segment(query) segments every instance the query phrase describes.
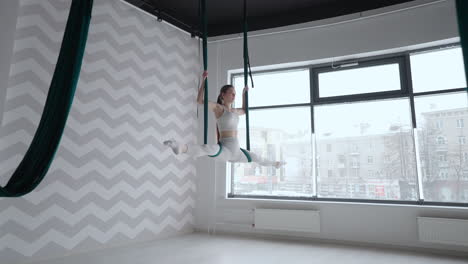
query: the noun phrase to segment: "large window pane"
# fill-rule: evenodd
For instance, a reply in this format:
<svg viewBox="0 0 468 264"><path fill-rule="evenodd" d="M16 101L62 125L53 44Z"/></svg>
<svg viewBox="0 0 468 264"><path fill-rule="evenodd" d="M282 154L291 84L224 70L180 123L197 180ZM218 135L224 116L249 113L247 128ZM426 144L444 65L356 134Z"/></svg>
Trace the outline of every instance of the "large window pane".
<svg viewBox="0 0 468 264"><path fill-rule="evenodd" d="M321 98L325 97L349 95L397 90L401 90L399 65L395 63L386 65L372 66L354 69L343 70L321 73L318 74L319 88L319 95Z"/></svg>
<svg viewBox="0 0 468 264"><path fill-rule="evenodd" d="M315 121L317 149L318 193L319 197L362 199L397 200L417 200L417 184L416 167L409 100L405 99L390 100L321 106L315 107Z"/></svg>
<svg viewBox="0 0 468 264"><path fill-rule="evenodd" d="M252 89L249 93L249 107L292 104L309 103L310 101L310 94L309 69L301 69L287 71L262 73L253 75L255 88ZM242 104L242 100L241 93L244 86L244 77L237 75L234 79L233 83L236 88L238 95L235 102L236 107L240 107ZM249 87L251 86L250 79L249 80Z"/></svg>
<svg viewBox="0 0 468 264"><path fill-rule="evenodd" d="M311 121L310 107L295 107L291 108L260 110L254 110L250 111L250 129L251 151L265 158L272 160L282 160L288 163L281 169L262 167L255 163L247 164L234 164L231 166L234 186L233 193L239 195L260 195L283 196L311 196L313 188L312 173ZM241 146L245 147L245 118L240 119L239 134L239 138Z"/></svg>
<svg viewBox="0 0 468 264"><path fill-rule="evenodd" d="M464 72L464 66L461 48L454 48L411 55L411 67L413 86L414 92L422 92L466 87L466 82Z"/></svg>
<svg viewBox="0 0 468 264"><path fill-rule="evenodd" d="M425 200L429 201L446 202L468 202L468 119L467 96L466 92L453 94L425 96L415 98L421 166L422 178Z"/></svg>

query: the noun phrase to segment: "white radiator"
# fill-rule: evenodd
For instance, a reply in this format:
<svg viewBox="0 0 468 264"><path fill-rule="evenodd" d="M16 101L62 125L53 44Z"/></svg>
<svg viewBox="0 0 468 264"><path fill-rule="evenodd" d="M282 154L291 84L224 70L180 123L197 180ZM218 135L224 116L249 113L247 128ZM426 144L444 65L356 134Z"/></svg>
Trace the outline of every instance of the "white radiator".
<svg viewBox="0 0 468 264"><path fill-rule="evenodd" d="M418 217L418 222L419 240L425 242L439 243L446 244L468 246L468 220L456 219L440 218Z"/></svg>
<svg viewBox="0 0 468 264"><path fill-rule="evenodd" d="M320 216L319 211L309 210L293 210L271 209L262 209L256 208L254 214L254 228L259 229L282 230L287 231L310 232L320 232Z"/></svg>

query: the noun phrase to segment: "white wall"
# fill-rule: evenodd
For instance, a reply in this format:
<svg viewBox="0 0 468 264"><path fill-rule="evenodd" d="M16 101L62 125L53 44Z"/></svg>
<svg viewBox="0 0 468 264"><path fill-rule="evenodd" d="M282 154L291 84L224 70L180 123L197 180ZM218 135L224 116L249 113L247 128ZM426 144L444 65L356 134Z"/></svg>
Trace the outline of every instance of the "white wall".
<svg viewBox="0 0 468 264"><path fill-rule="evenodd" d="M249 38L249 50L252 66L257 68L271 65L321 61L335 58L366 54L382 53L455 41L458 36L454 1L416 1L415 4L428 3L429 4L378 15L391 9L382 9L308 24L309 28L273 34L263 34ZM445 250L451 249L468 252L468 248L422 243L418 241L416 216L448 217L461 217L468 218L468 208L449 208L422 206L396 205L385 205L327 202L306 202L230 199L225 198L226 177L224 164L215 164L212 160L202 159L198 161L197 170L199 180L197 190L196 228L203 230L215 227L217 231L256 232L250 227L253 222L252 208L261 207L313 209L321 211L322 233L309 236L318 239L325 239L364 243L373 243L382 245L407 246ZM212 41L209 46L210 98L214 100L220 86L226 83L229 70L242 68L242 39L237 37L221 41ZM210 119L210 138L214 139L213 119ZM216 200L213 201L215 180L216 182ZM277 233L284 235L293 235L308 236L303 234ZM199 143L203 132L199 131ZM409 5L399 5L399 9Z"/></svg>
<svg viewBox="0 0 468 264"><path fill-rule="evenodd" d="M0 30L1 34L0 43L0 125L2 121L3 111L2 112L5 99L8 83L8 79L10 67L10 63L13 49L14 37L14 31L15 33L18 6L19 0L11 0L7 1L0 1Z"/></svg>
<svg viewBox="0 0 468 264"><path fill-rule="evenodd" d="M192 160L175 155L161 142L167 138L192 142L196 136L195 95L198 42L187 34L165 23L157 23L155 19L120 1L110 0L94 0L92 15L79 81L61 141L47 175L34 191L22 197L12 198L0 198L0 263L22 263L163 238L193 231L196 184L196 171ZM72 0L20 0L19 4L17 22L10 25L14 35L14 45L8 82L3 110L2 134L0 138L0 185L6 184L26 152L38 126L62 42L63 34Z"/></svg>

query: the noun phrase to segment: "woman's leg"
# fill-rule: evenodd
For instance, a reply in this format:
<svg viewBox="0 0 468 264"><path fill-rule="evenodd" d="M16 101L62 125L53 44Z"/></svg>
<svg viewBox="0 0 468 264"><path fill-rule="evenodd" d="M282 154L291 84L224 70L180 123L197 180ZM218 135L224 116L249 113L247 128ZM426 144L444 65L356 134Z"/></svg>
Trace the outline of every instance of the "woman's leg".
<svg viewBox="0 0 468 264"><path fill-rule="evenodd" d="M231 151L225 148L218 144L203 145L189 144L181 144L174 140L168 140L163 142L165 143L163 144L171 148L175 154L179 154L184 153L195 158L203 156L212 156L218 161L228 161L231 157Z"/></svg>
<svg viewBox="0 0 468 264"><path fill-rule="evenodd" d="M215 155L219 152L220 148L219 144L213 145L204 145L186 144L182 144L172 139L170 140L164 141L163 144L171 148L173 152L177 155L183 153L185 153L196 158L197 157L211 155Z"/></svg>
<svg viewBox="0 0 468 264"><path fill-rule="evenodd" d="M246 152L250 155L252 162L254 162L262 166L269 167L274 167L277 169L278 169L285 165L285 162L281 161L274 161L262 158L261 156L249 151Z"/></svg>
<svg viewBox="0 0 468 264"><path fill-rule="evenodd" d="M274 161L262 158L261 156L246 150L244 151L250 156L251 160L251 162L255 162L261 166L270 167L275 167L276 169L280 168L286 164L285 162L281 161ZM239 163L249 163L248 159L246 155L243 151L239 149L239 151L235 154L237 155L233 155L233 159L229 160L230 162Z"/></svg>

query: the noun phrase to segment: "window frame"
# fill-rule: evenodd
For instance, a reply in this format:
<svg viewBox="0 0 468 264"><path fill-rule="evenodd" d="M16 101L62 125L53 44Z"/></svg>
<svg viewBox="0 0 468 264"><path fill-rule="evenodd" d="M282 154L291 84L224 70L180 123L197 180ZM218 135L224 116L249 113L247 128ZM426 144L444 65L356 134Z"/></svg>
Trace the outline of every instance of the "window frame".
<svg viewBox="0 0 468 264"><path fill-rule="evenodd" d="M346 103L361 101L396 98L409 95L409 87L407 82L405 81L407 77L408 72L406 68L405 57L401 54L396 56L391 56L379 58L371 57L357 60L358 65L342 68L334 69L329 63L316 65L317 66L311 68L312 85L313 103L316 105L327 103L335 103L348 102ZM399 64L400 82L400 90L396 90L377 92L364 93L349 95L344 95L324 97L320 97L320 91L318 75L322 73L336 72L354 69L364 68L378 66L388 65L391 64ZM337 68L341 65L345 65L350 62L337 63Z"/></svg>
<svg viewBox="0 0 468 264"><path fill-rule="evenodd" d="M435 51L448 48L457 48L461 47L459 42L450 44L435 46L426 48L375 56L365 57L339 62L333 62L334 66L358 62L358 65L344 68L340 70L345 70L390 64L396 63L399 65L400 79L400 90L377 92L325 97L319 98L319 91L318 74L327 72L338 71L341 69L332 69L331 63L313 64L269 70L254 71L254 74L259 73L286 71L309 68L310 77L310 102L299 104L287 104L253 107L249 107L249 111L278 108L309 106L311 110L311 121L312 141L315 142L314 111L314 106L318 105L344 103L373 101L377 100L392 99L399 99L404 98L410 100L411 116L413 129L417 129L414 99L420 96L449 94L461 92L466 92L467 87L451 88L452 89L421 92L413 92L412 85L410 55ZM459 207L468 207L468 203L450 202L425 201L421 196L423 172L418 170L417 173L417 189L418 193L417 200L389 200L367 199L343 198L326 198L317 196L317 184L314 185L313 195L304 197L296 196L243 195L234 193L234 181L233 177L225 177L231 180L227 195L227 199L251 199L274 200L297 201L311 201L332 202L355 203L387 204L417 205ZM233 79L244 74L242 73L230 73L231 84ZM315 172L319 166L318 159L318 155L315 149L314 154L316 161ZM317 182L318 175L315 173L313 181ZM413 135L413 143L415 144L416 139ZM422 161L415 159L419 163Z"/></svg>

